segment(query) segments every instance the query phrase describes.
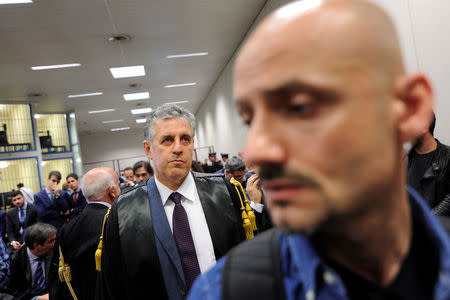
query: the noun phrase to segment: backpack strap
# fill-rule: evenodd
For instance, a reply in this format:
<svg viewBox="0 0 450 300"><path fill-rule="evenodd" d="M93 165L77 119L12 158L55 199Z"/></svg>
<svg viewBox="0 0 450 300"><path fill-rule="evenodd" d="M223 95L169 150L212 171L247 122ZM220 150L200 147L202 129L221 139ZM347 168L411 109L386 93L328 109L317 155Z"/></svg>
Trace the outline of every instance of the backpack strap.
<svg viewBox="0 0 450 300"><path fill-rule="evenodd" d="M233 249L227 254L222 276L222 299L226 300L271 299L276 300L281 300L285 299L285 294L279 245L279 230L275 229L270 229L258 235L253 239L243 243Z"/></svg>

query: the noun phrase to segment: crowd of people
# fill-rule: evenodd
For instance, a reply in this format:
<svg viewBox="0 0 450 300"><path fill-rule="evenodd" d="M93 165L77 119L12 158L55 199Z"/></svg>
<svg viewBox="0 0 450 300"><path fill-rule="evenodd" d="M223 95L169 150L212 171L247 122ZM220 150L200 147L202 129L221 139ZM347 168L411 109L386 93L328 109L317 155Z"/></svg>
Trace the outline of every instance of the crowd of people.
<svg viewBox="0 0 450 300"><path fill-rule="evenodd" d="M338 0L320 1L302 0L283 6L264 19L248 38L238 53L233 74L233 90L238 113L249 129L245 148L234 157L222 152L220 162L212 152L204 163L193 161L195 118L187 109L171 104L159 106L148 116L143 149L149 161L139 161L119 174L107 167L91 169L80 179L75 173L65 177L71 192L58 189L62 175L57 171L50 171L45 189L34 195L20 183L11 198L13 208L0 218L3 239L0 243L0 287L3 299L329 299L450 299L450 175L450 148L434 138L433 93L428 79L419 73L407 75L394 26L385 12L372 3L362 0ZM405 155L405 144L412 145Z"/></svg>

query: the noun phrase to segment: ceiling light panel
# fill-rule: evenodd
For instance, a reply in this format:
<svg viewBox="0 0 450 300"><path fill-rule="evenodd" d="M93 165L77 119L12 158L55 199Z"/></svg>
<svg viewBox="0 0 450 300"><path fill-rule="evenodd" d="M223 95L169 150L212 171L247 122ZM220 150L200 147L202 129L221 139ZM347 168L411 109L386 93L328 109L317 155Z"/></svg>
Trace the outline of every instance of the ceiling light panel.
<svg viewBox="0 0 450 300"><path fill-rule="evenodd" d="M77 94L72 95L68 95L68 98L75 98L86 97L102 95L104 94L101 92L93 92L93 93Z"/></svg>
<svg viewBox="0 0 450 300"><path fill-rule="evenodd" d="M149 113L153 110L149 107L148 108L132 109L131 112L133 114L144 114Z"/></svg>
<svg viewBox="0 0 450 300"><path fill-rule="evenodd" d="M22 4L33 3L33 1L31 0L0 0L0 5L7 4Z"/></svg>
<svg viewBox="0 0 450 300"><path fill-rule="evenodd" d="M191 83L188 83L174 84L163 86L166 88L182 87L187 86L193 86L197 84L194 82Z"/></svg>
<svg viewBox="0 0 450 300"><path fill-rule="evenodd" d="M120 78L135 77L144 76L146 75L144 66L142 65L138 65L138 66L118 67L114 68L110 68L110 71L114 79Z"/></svg>
<svg viewBox="0 0 450 300"><path fill-rule="evenodd" d="M116 110L114 109L104 109L102 110L98 110L88 111L89 114L94 114L108 112L112 112Z"/></svg>
<svg viewBox="0 0 450 300"><path fill-rule="evenodd" d="M166 104L181 104L190 102L186 100L184 101L180 101L166 102Z"/></svg>
<svg viewBox="0 0 450 300"><path fill-rule="evenodd" d="M204 56L208 55L208 52L200 52L196 53L190 53L180 54L172 55L168 55L167 58L180 58L191 57L200 56Z"/></svg>
<svg viewBox="0 0 450 300"><path fill-rule="evenodd" d="M31 67L31 69L36 71L37 70L45 70L52 69L67 68L78 67L82 65L78 63L73 63L71 64L65 64L53 65L39 66L35 66Z"/></svg>
<svg viewBox="0 0 450 300"><path fill-rule="evenodd" d="M147 118L146 120L146 118L141 118L143 119L136 119L136 123L140 124L145 123L146 123Z"/></svg>
<svg viewBox="0 0 450 300"><path fill-rule="evenodd" d="M139 92L141 93L136 93L124 94L123 97L126 101L132 101L146 99L150 98L150 96L149 92Z"/></svg>
<svg viewBox="0 0 450 300"><path fill-rule="evenodd" d="M103 124L116 123L125 121L121 119L122 120L112 120L102 121Z"/></svg>
<svg viewBox="0 0 450 300"><path fill-rule="evenodd" d="M129 127L122 127L120 128L113 128L110 130L114 132L117 131L121 131L128 130L131 128Z"/></svg>

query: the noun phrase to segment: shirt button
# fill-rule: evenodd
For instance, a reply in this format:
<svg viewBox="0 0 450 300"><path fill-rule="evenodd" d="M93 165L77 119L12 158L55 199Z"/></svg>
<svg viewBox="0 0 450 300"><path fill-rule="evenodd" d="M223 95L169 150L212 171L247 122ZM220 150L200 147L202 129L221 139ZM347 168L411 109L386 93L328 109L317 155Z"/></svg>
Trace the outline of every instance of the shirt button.
<svg viewBox="0 0 450 300"><path fill-rule="evenodd" d="M335 283L335 281L336 281L334 276L331 272L325 271L323 274L323 278L326 283L330 284L330 285Z"/></svg>
<svg viewBox="0 0 450 300"><path fill-rule="evenodd" d="M306 294L306 300L313 300L315 299L315 295L314 291L310 290L308 290Z"/></svg>

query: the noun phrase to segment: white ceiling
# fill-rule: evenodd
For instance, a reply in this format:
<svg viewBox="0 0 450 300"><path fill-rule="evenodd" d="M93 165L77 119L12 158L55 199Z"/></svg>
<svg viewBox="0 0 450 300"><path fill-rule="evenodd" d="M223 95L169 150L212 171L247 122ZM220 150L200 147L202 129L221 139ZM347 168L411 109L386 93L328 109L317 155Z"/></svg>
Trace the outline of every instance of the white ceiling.
<svg viewBox="0 0 450 300"><path fill-rule="evenodd" d="M75 112L80 135L109 131L115 127L139 128L144 126L136 123L134 119L142 117L131 114L129 109L149 106L153 108L165 102L188 100L186 107L195 112L220 74L255 18L265 4L266 0L107 0L34 0L33 4L9 5L0 5L0 102L34 102L34 112ZM133 65L144 65L147 73L145 77L113 79L108 68ZM80 62L82 67L39 71L31 71L32 66ZM151 98L146 100L127 102L122 99L122 94L149 90ZM167 55L194 52L209 52L208 56L168 59ZM111 34L128 34L132 40L121 43L111 43L106 40ZM91 93L104 92L102 96L68 99L69 94ZM196 86L173 88L163 88L166 84L197 82ZM87 110L115 108L115 112L88 115ZM100 121L123 119L122 123L104 124ZM132 83L138 84L138 88L129 88ZM40 97L31 97L32 93L40 93Z"/></svg>

